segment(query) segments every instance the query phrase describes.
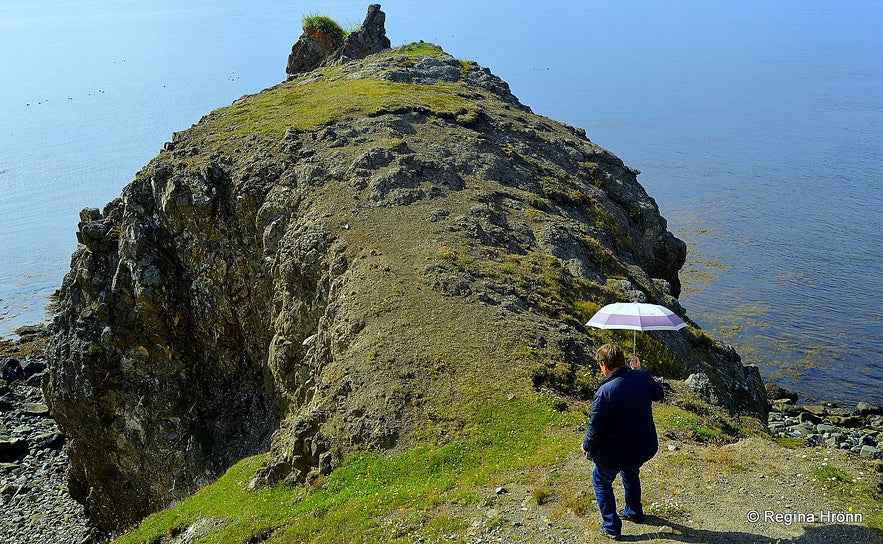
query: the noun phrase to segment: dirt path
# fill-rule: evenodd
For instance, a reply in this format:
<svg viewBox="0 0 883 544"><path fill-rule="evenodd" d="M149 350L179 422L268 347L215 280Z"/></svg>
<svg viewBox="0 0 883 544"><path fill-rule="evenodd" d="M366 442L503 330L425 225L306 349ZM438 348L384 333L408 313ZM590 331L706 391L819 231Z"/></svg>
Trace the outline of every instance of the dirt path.
<svg viewBox="0 0 883 544"><path fill-rule="evenodd" d="M643 496L647 519L641 524L623 521L622 542L746 544L788 543L799 544L883 544L883 532L866 526L870 518L883 519L883 505L866 493L882 478L873 464L844 451L806 448L786 449L767 439L757 437L722 446L662 440L659 454L642 469ZM552 469L540 493L534 485L507 485L488 492L487 505L472 512L456 512L456 516L474 517L468 533L447 535L446 541L480 543L580 544L610 541L599 532L600 521L590 484L592 465L576 452L560 468ZM824 474L836 474L835 481L823 483L813 480ZM623 504L621 483L613 484L619 506Z"/></svg>

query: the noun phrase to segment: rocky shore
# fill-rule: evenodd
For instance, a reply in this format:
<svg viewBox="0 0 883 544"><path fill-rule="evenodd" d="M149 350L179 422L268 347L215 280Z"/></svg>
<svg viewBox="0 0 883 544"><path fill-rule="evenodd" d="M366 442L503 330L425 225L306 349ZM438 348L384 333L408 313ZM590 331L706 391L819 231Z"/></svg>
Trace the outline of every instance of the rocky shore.
<svg viewBox="0 0 883 544"><path fill-rule="evenodd" d="M805 445L844 449L864 458L883 459L883 408L860 401L853 410L848 410L831 403L806 405L797 404L798 394L768 384L771 410L768 417L768 427L773 436L802 440Z"/></svg>
<svg viewBox="0 0 883 544"><path fill-rule="evenodd" d="M67 485L68 460L64 438L44 401L40 386L46 362L38 347L45 344L45 332L38 328L29 327L17 332L24 333L17 343L0 346L0 504L3 514L0 518L0 541L4 544L70 544L85 541L87 534L86 520L82 507L69 496Z"/></svg>

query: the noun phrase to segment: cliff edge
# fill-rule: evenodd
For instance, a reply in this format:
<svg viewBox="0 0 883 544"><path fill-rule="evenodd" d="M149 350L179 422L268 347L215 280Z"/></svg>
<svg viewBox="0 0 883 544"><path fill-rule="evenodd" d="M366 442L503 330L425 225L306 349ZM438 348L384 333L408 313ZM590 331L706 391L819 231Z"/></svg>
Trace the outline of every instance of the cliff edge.
<svg viewBox="0 0 883 544"><path fill-rule="evenodd" d="M542 389L565 399L587 400L594 386L592 353L612 333L584 329L582 323L604 303L636 298L663 304L683 314L677 299L686 244L674 237L632 170L610 152L593 144L581 130L532 113L489 69L451 57L436 46L420 42L296 74L286 82L215 111L175 137L104 210L83 210L77 236L80 243L58 295L59 309L53 324L44 394L69 444L71 492L97 527L110 531L126 527L214 480L239 459L260 452L271 452L252 480L253 488L280 481L296 484L324 478L353 452L367 450L405 451L420 443L452 440L476 424L474 410ZM734 413L766 417L767 404L759 373L694 326L682 331L641 334L638 348L655 373L673 378L697 377L696 393Z"/></svg>

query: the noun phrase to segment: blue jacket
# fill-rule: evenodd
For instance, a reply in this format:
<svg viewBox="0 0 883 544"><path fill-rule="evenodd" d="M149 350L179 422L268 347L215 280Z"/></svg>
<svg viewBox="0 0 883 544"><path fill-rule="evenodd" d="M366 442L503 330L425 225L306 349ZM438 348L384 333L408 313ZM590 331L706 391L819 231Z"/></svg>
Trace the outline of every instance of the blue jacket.
<svg viewBox="0 0 883 544"><path fill-rule="evenodd" d="M596 464L623 469L639 467L654 456L658 449L658 440L652 414L652 400L662 400L664 394L662 388L647 371L622 367L605 378L593 397L591 414L582 447Z"/></svg>

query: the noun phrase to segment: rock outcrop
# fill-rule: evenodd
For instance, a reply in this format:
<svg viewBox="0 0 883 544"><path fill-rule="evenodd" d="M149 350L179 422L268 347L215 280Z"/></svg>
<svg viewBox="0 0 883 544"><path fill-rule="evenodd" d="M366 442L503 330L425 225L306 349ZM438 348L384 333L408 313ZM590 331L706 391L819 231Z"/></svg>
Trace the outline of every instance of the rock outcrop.
<svg viewBox="0 0 883 544"><path fill-rule="evenodd" d="M620 159L589 141L583 131L531 113L488 69L452 58L435 46L421 42L293 77L289 81L211 113L172 140L104 210L84 209L77 234L80 244L59 293L44 394L69 445L71 491L98 527L114 531L182 498L244 456L270 450L267 463L252 483L257 486L276 481L305 482L328 473L354 449L412 447L428 420L441 433L464 426L444 409L453 402L497 402L499 394L538 387L586 399L594 349L606 337L581 325L598 305L637 295L680 311L678 271L685 259L685 244L670 234L657 206ZM656 369L681 378L700 372L709 378L703 386L722 406L766 417L766 399L756 369L741 366L737 355L694 329L641 336L667 366Z"/></svg>
<svg viewBox="0 0 883 544"><path fill-rule="evenodd" d="M291 77L313 70L321 66L344 63L349 61L363 58L391 47L391 41L386 37L385 22L385 15L379 4L371 4L364 20L357 30L346 35L318 27L307 26L298 40L293 46L286 68L286 73Z"/></svg>

